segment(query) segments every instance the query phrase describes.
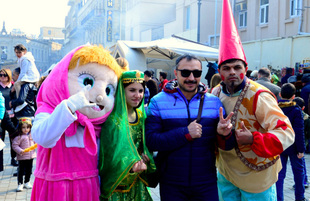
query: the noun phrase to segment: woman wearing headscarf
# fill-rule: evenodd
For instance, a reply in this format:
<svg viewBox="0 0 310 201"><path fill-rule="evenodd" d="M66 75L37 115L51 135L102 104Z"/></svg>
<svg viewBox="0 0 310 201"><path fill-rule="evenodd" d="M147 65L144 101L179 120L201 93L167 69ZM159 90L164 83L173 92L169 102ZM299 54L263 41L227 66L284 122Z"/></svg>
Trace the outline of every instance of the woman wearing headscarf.
<svg viewBox="0 0 310 201"><path fill-rule="evenodd" d="M123 72L119 80L118 86L115 99L115 106L111 114L103 126L100 141L99 164L99 173L101 181L101 200L133 200L138 201L147 200L152 200L146 186L148 185L146 177L146 173L151 173L155 171L155 165L152 157L145 144L144 127L144 122L146 117L144 109L144 102L143 98L144 94L145 86L144 76L142 72L136 71Z"/></svg>

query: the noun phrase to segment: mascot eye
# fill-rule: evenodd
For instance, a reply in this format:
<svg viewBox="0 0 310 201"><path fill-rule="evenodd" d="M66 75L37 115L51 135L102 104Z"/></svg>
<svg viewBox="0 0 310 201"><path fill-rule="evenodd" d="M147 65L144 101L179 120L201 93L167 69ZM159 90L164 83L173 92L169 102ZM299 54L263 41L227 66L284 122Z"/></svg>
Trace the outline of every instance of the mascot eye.
<svg viewBox="0 0 310 201"><path fill-rule="evenodd" d="M105 90L108 97L110 94L114 95L115 90L113 85L109 84L108 86L107 84L106 90Z"/></svg>
<svg viewBox="0 0 310 201"><path fill-rule="evenodd" d="M92 75L88 74L81 74L78 78L78 82L82 88L83 87L88 85L92 85L90 86L93 87L95 82L95 78Z"/></svg>

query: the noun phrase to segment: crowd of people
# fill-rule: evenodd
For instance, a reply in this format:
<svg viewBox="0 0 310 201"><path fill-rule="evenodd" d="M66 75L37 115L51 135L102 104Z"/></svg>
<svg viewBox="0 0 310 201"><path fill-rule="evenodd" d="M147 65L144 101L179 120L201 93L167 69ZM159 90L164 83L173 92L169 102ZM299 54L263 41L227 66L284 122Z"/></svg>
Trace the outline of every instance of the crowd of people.
<svg viewBox="0 0 310 201"><path fill-rule="evenodd" d="M163 201L235 200L256 201L284 201L283 186L286 173L287 159L291 161L294 176L295 200L307 200L304 195L305 189L308 185L304 155L309 145L309 114L310 74L299 75L300 80L291 78L290 69L281 80L280 86L273 84L269 68L261 68L247 76L248 65L233 19L229 2L224 0L220 44L219 61L208 65L214 75L207 74L209 88L201 83L202 61L194 55L185 54L176 59L174 73L175 79L167 80L167 72L160 72L158 80L150 69L143 72L138 71L123 58L113 58L107 50L100 46L92 45L79 46L67 54L54 68L47 77L40 79L32 54L21 44L14 47L19 66L13 73L6 69L0 69L0 101L1 139L4 140L5 131L8 131L11 144L11 165L18 166L17 181L17 193L25 189L32 189L31 201L74 201L97 200L150 201L149 186L155 187L157 183L151 186L151 179L155 179L159 183L160 197ZM34 184L30 183L33 161L36 157L36 163ZM3 171L3 149L0 153L0 171Z"/></svg>

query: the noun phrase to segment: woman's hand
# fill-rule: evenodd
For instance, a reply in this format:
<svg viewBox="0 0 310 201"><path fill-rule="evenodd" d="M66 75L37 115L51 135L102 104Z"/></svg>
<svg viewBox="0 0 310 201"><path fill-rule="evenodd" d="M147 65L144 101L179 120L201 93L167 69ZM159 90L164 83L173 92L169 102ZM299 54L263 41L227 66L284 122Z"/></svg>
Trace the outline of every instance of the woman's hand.
<svg viewBox="0 0 310 201"><path fill-rule="evenodd" d="M138 173L145 171L147 168L146 164L142 161L144 160L141 160L137 162L133 165L132 170L133 172Z"/></svg>
<svg viewBox="0 0 310 201"><path fill-rule="evenodd" d="M148 156L142 153L142 155L141 153L142 159L145 164L149 163L150 160Z"/></svg>

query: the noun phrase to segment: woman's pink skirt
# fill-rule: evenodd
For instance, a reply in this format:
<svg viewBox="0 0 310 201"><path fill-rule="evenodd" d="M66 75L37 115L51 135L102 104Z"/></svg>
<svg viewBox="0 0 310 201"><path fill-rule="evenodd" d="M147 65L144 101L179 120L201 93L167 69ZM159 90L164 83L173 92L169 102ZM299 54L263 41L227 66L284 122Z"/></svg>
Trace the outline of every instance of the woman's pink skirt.
<svg viewBox="0 0 310 201"><path fill-rule="evenodd" d="M99 181L98 177L92 177L92 178L76 180L51 181L47 181L42 179L36 178L35 179L32 191L31 200L32 201L89 201L99 201L100 192Z"/></svg>

